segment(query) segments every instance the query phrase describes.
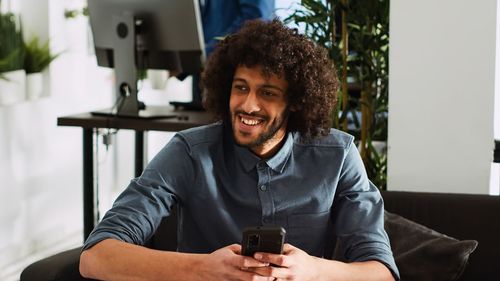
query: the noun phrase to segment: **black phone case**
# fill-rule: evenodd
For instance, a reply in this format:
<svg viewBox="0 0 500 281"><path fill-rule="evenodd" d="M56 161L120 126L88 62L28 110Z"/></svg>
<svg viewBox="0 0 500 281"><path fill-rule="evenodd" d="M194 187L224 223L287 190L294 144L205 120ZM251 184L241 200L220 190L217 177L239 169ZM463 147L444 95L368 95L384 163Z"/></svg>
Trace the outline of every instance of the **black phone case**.
<svg viewBox="0 0 500 281"><path fill-rule="evenodd" d="M244 229L242 237L242 255L249 256L253 256L255 252L262 252L278 254L282 254L283 249L283 245L285 240L286 231L283 227L271 226L260 226L258 227L248 227Z"/></svg>

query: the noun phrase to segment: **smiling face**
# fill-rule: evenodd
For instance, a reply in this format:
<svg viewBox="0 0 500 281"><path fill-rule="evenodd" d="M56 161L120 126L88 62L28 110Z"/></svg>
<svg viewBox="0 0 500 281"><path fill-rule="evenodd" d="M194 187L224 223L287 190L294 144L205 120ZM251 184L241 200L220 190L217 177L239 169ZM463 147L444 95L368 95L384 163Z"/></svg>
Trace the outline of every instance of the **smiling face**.
<svg viewBox="0 0 500 281"><path fill-rule="evenodd" d="M237 144L243 146L250 148L254 153L263 158L267 158L273 155L280 147L281 143L284 139L288 114L286 92L288 87L288 83L285 79L274 74L267 76L263 74L262 68L258 66L249 68L244 66L239 66L236 70L232 82L229 107L230 107L231 120L234 138Z"/></svg>

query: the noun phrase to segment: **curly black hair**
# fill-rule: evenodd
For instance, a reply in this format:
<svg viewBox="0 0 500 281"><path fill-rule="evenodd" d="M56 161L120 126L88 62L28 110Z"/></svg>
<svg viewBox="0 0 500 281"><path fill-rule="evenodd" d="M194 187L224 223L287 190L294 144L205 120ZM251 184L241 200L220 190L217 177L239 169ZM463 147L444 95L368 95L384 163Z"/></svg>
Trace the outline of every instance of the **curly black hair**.
<svg viewBox="0 0 500 281"><path fill-rule="evenodd" d="M287 98L289 113L287 128L290 132L297 131L306 137L314 137L328 134L331 127L331 112L337 100L338 81L333 63L329 58L325 49L315 44L305 36L298 33L296 29L288 28L276 18L272 21L252 20L246 22L239 32L228 36L219 43L209 58L201 79L201 86L204 90L204 106L206 110L214 114L217 120L225 121L230 120L229 101L233 76L237 67L242 66L250 67L261 66L265 75L275 74L286 79L288 83Z"/></svg>

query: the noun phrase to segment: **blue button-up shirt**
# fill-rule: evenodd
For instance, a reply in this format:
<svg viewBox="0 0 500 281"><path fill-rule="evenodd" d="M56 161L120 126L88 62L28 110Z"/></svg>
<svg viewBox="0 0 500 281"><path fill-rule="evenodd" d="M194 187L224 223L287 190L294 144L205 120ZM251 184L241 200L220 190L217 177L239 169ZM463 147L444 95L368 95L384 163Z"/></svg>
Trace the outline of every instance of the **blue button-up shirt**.
<svg viewBox="0 0 500 281"><path fill-rule="evenodd" d="M302 139L298 133L289 133L281 149L271 159L260 159L248 149L235 144L231 132L220 123L178 132L148 165L141 176L133 180L96 227L84 245L85 250L105 238L112 238L143 246L152 236L163 218L168 215L175 204L179 205L178 250L182 252L208 253L233 243L241 243L242 231L245 227L270 225L283 226L286 230L286 241L314 256L331 258L335 238L338 242L336 255L347 261L378 260L385 264L397 275L397 271L383 221L383 202L379 191L368 179L352 136L333 129L328 136L308 141Z"/></svg>

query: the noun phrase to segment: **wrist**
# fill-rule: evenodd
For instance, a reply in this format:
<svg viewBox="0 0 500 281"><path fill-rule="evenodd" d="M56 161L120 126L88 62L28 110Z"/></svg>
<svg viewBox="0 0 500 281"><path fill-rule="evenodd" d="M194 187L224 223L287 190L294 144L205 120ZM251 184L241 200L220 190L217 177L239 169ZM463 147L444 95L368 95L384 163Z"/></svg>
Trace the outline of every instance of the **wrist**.
<svg viewBox="0 0 500 281"><path fill-rule="evenodd" d="M314 277L309 280L326 281L330 279L326 277L329 275L325 274L331 265L330 264L329 265L327 260L323 259L324 258L313 257L313 265L312 269L313 269L312 273L313 273L312 277Z"/></svg>
<svg viewBox="0 0 500 281"><path fill-rule="evenodd" d="M189 281L203 281L201 270L203 261L203 254L196 254L186 253L172 252L168 251L163 253L165 259L163 259L163 264L160 276L169 276L164 280L174 281L178 280Z"/></svg>
<svg viewBox="0 0 500 281"><path fill-rule="evenodd" d="M204 278L207 269L206 262L207 254L182 254L183 256L181 264L176 268L179 273L180 280L195 281L203 281L207 278Z"/></svg>
<svg viewBox="0 0 500 281"><path fill-rule="evenodd" d="M345 271L345 263L334 260L331 260L322 258L314 257L314 264L315 262L314 271L314 275L315 273L314 279L310 280L325 281L346 280L343 274Z"/></svg>

